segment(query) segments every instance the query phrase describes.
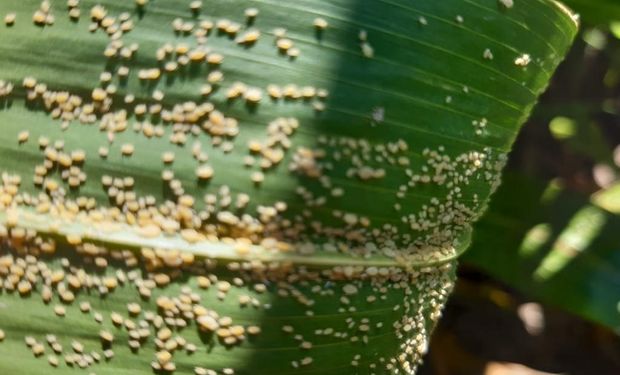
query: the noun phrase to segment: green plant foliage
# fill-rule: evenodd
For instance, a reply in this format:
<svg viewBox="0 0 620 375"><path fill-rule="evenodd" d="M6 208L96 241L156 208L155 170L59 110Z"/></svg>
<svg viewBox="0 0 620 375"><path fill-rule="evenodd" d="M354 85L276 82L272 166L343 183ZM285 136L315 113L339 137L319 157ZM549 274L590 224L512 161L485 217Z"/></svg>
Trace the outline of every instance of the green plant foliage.
<svg viewBox="0 0 620 375"><path fill-rule="evenodd" d="M620 19L620 4L614 0L568 0L564 2L571 7L574 11L578 13L585 22L591 24L597 24L595 23L605 24L611 21Z"/></svg>
<svg viewBox="0 0 620 375"><path fill-rule="evenodd" d="M5 336L0 355L16 359L0 362L0 373L38 374L56 363L45 335L53 333L62 345L57 372L68 373L79 367L99 374L169 372L261 374L413 373L426 350L429 334L453 285L455 258L468 247L472 224L483 212L516 135L574 38L578 24L566 8L553 0L523 0L513 5L495 1L310 1L232 0L70 1L66 4L27 0L0 2L0 14L7 16L0 32L0 172L0 232L3 242L0 324ZM101 328L114 335L114 343L101 342ZM115 358L97 360L110 345ZM91 310L81 314L79 304L89 301Z"/></svg>
<svg viewBox="0 0 620 375"><path fill-rule="evenodd" d="M618 256L618 232L620 224L617 208L618 196L617 187L595 194L593 198L569 191L552 180L548 185L515 173L505 175L504 183L497 193L486 215L476 226L476 233L470 251L464 257L465 262L480 268L502 281L529 295L615 329L620 328L619 298L617 293L620 271L620 260Z"/></svg>

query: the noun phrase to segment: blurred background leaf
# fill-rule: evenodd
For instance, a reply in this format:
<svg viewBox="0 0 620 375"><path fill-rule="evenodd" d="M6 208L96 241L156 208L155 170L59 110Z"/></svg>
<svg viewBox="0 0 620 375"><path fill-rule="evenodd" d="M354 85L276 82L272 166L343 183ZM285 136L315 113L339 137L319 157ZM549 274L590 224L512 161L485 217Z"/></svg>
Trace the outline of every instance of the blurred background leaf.
<svg viewBox="0 0 620 375"><path fill-rule="evenodd" d="M613 0L567 0L567 4L580 14L583 25L578 41L516 143L503 184L495 196L486 215L478 224L470 252L464 258L465 264L479 270L533 298L560 308L620 332L620 219L618 215L620 203L619 173L620 169L620 89L620 2Z"/></svg>

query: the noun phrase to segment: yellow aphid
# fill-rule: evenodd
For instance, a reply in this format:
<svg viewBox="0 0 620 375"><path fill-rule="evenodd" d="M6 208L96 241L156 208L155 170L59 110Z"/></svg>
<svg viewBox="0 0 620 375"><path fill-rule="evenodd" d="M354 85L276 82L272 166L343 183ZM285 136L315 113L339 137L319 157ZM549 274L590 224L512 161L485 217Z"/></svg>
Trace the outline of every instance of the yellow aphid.
<svg viewBox="0 0 620 375"><path fill-rule="evenodd" d="M78 8L73 8L69 10L69 17L74 20L78 19L80 17L81 13L80 9Z"/></svg>
<svg viewBox="0 0 620 375"><path fill-rule="evenodd" d="M294 47L287 50L287 55L292 58L297 58L301 54L301 50L298 48Z"/></svg>
<svg viewBox="0 0 620 375"><path fill-rule="evenodd" d="M320 30L326 29L328 27L328 23L325 19L321 18L316 18L313 23L314 27L315 27Z"/></svg>
<svg viewBox="0 0 620 375"><path fill-rule="evenodd" d="M199 179L204 180L208 180L212 178L214 174L214 171L212 167L208 165L204 165L199 167L196 169L196 174Z"/></svg>
<svg viewBox="0 0 620 375"><path fill-rule="evenodd" d="M70 234L66 236L66 239L69 244L74 246L79 245L82 243L82 239L80 235L74 234Z"/></svg>
<svg viewBox="0 0 620 375"><path fill-rule="evenodd" d="M251 179L254 183L259 184L263 182L265 177L263 173L258 171L254 172L253 172L251 176Z"/></svg>
<svg viewBox="0 0 620 375"><path fill-rule="evenodd" d="M100 335L101 340L105 343L109 343L113 342L114 338L113 334L108 331L104 330L101 330L99 335Z"/></svg>
<svg viewBox="0 0 620 375"><path fill-rule="evenodd" d="M14 25L16 20L16 14L14 13L9 13L5 15L4 19L5 25L10 26Z"/></svg>
<svg viewBox="0 0 620 375"><path fill-rule="evenodd" d="M202 1L198 0L197 0L190 2L190 9L193 11L199 11L202 7Z"/></svg>
<svg viewBox="0 0 620 375"><path fill-rule="evenodd" d="M218 70L217 70L209 73L207 77L207 81L212 84L216 84L221 82L223 80L224 76L222 72Z"/></svg>
<svg viewBox="0 0 620 375"><path fill-rule="evenodd" d="M284 28L277 28L273 30L273 33L276 38L283 38L286 36L287 30Z"/></svg>
<svg viewBox="0 0 620 375"><path fill-rule="evenodd" d="M261 33L257 30L250 30L240 36L235 41L239 44L252 44L256 42L260 37Z"/></svg>
<svg viewBox="0 0 620 375"><path fill-rule="evenodd" d="M101 88L95 88L92 92L91 96L94 101L102 101L106 99L107 97L107 91Z"/></svg>
<svg viewBox="0 0 620 375"><path fill-rule="evenodd" d="M223 55L222 55L218 53L212 53L207 56L207 61L209 64L218 65L222 63L224 59Z"/></svg>
<svg viewBox="0 0 620 375"><path fill-rule="evenodd" d="M241 25L237 23L232 22L225 28L225 32L233 36L241 29Z"/></svg>
<svg viewBox="0 0 620 375"><path fill-rule="evenodd" d="M28 131L21 131L20 133L19 131L17 138L19 143L25 143L28 141L30 134Z"/></svg>
<svg viewBox="0 0 620 375"><path fill-rule="evenodd" d="M54 308L54 312L57 316L62 317L64 317L66 313L66 311L64 307L60 305L56 305Z"/></svg>
<svg viewBox="0 0 620 375"><path fill-rule="evenodd" d="M164 152L162 155L162 161L167 164L174 162L175 156L174 152L170 152L170 151L168 152Z"/></svg>
<svg viewBox="0 0 620 375"><path fill-rule="evenodd" d="M252 19L258 16L259 12L260 11L256 8L247 8L246 10L245 8L244 14L248 19Z"/></svg>
<svg viewBox="0 0 620 375"><path fill-rule="evenodd" d="M91 18L95 21L100 21L107 15L107 11L106 10L103 6L99 5L95 5L95 6L91 8L90 14Z"/></svg>
<svg viewBox="0 0 620 375"><path fill-rule="evenodd" d="M107 158L109 153L109 149L106 147L102 146L98 148L98 153L101 158Z"/></svg>
<svg viewBox="0 0 620 375"><path fill-rule="evenodd" d="M203 49L195 49L190 52L188 56L189 58L192 62L200 62L204 61L207 55L206 51Z"/></svg>
<svg viewBox="0 0 620 375"><path fill-rule="evenodd" d="M42 25L46 23L46 14L40 10L36 10L32 17L33 22L37 25Z"/></svg>
<svg viewBox="0 0 620 375"><path fill-rule="evenodd" d="M287 38L281 38L283 39L279 39L276 43L276 46L281 50L286 51L291 48L292 48L294 44L293 41Z"/></svg>
<svg viewBox="0 0 620 375"><path fill-rule="evenodd" d="M267 92L271 98L272 97L274 99L278 99L282 97L282 91L279 86L272 84L271 84L267 86Z"/></svg>
<svg viewBox="0 0 620 375"><path fill-rule="evenodd" d="M132 144L126 143L121 146L121 152L123 156L130 156L134 153L135 149L134 145Z"/></svg>
<svg viewBox="0 0 620 375"><path fill-rule="evenodd" d="M74 163L82 163L84 162L86 158L86 154L84 150L76 150L71 153L71 159L72 159Z"/></svg>
<svg viewBox="0 0 620 375"><path fill-rule="evenodd" d="M130 303L127 305L127 309L130 315L136 316L136 315L140 314L141 310L141 306L139 304L135 303Z"/></svg>
<svg viewBox="0 0 620 375"><path fill-rule="evenodd" d="M513 8L514 4L513 0L499 0L499 3L507 9Z"/></svg>
<svg viewBox="0 0 620 375"><path fill-rule="evenodd" d="M143 69L139 70L138 75L139 79L144 80L157 80L161 77L161 73L160 69L156 68L151 68L153 69Z"/></svg>
<svg viewBox="0 0 620 375"><path fill-rule="evenodd" d="M256 88L249 88L244 95L244 97L248 103L254 104L259 103L262 97L262 93L260 89Z"/></svg>

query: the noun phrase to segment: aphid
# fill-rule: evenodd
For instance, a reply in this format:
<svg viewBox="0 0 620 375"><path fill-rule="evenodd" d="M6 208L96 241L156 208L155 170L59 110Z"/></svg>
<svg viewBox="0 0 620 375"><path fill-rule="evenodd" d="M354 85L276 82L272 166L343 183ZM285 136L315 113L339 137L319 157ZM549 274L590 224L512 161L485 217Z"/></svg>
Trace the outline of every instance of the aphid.
<svg viewBox="0 0 620 375"><path fill-rule="evenodd" d="M113 342L114 338L113 334L108 331L104 330L101 330L100 333L100 337L103 342L108 344ZM105 356L105 353L104 354Z"/></svg>
<svg viewBox="0 0 620 375"><path fill-rule="evenodd" d="M327 28L328 27L328 23L325 19L321 18L315 18L313 22L314 27L318 29L319 30L323 30Z"/></svg>
<svg viewBox="0 0 620 375"><path fill-rule="evenodd" d="M84 349L83 345L79 342L74 340L71 345L74 352L79 353L83 353Z"/></svg>
<svg viewBox="0 0 620 375"><path fill-rule="evenodd" d="M139 304L135 303L129 303L127 306L128 311L130 315L136 316L140 314L141 310L141 306Z"/></svg>
<svg viewBox="0 0 620 375"><path fill-rule="evenodd" d="M280 38L276 43L276 45L280 50L285 51L286 51L294 46L293 41L287 38Z"/></svg>
<svg viewBox="0 0 620 375"><path fill-rule="evenodd" d="M164 350L164 351L157 352L156 355L157 361L162 365L163 365L169 362L172 358L172 356L170 352Z"/></svg>
<svg viewBox="0 0 620 375"><path fill-rule="evenodd" d="M19 131L17 138L19 143L22 144L27 142L29 138L30 134L28 131L21 131L20 133Z"/></svg>
<svg viewBox="0 0 620 375"><path fill-rule="evenodd" d="M352 295L357 294L358 290L356 286L352 284L346 284L342 289L345 294L348 295Z"/></svg>
<svg viewBox="0 0 620 375"><path fill-rule="evenodd" d="M244 16L250 20L253 19L257 17L259 13L259 10L256 8L248 8L244 10Z"/></svg>
<svg viewBox="0 0 620 375"><path fill-rule="evenodd" d="M197 0L190 2L190 10L194 12L199 12L202 7L202 1L198 0Z"/></svg>
<svg viewBox="0 0 620 375"><path fill-rule="evenodd" d="M76 20L80 18L81 12L79 8L73 8L69 10L69 16L72 20Z"/></svg>
<svg viewBox="0 0 620 375"><path fill-rule="evenodd" d="M197 349L196 345L192 343L187 343L185 346L185 348L188 354L193 354Z"/></svg>
<svg viewBox="0 0 620 375"><path fill-rule="evenodd" d="M164 99L165 95L161 90L155 90L152 95L152 98L157 101L160 101Z"/></svg>
<svg viewBox="0 0 620 375"><path fill-rule="evenodd" d="M287 30L284 28L275 28L272 32L276 38L284 38L286 35Z"/></svg>
<svg viewBox="0 0 620 375"><path fill-rule="evenodd" d="M121 145L121 152L123 156L130 156L134 154L135 148L133 144L128 143Z"/></svg>
<svg viewBox="0 0 620 375"><path fill-rule="evenodd" d="M113 358L114 356L114 351L111 349L105 349L103 353L106 360L109 360Z"/></svg>
<svg viewBox="0 0 620 375"><path fill-rule="evenodd" d="M84 162L86 158L86 154L84 150L76 150L71 153L71 158L74 163L79 164Z"/></svg>
<svg viewBox="0 0 620 375"><path fill-rule="evenodd" d="M108 147L102 146L100 148L99 146L98 152L99 156L104 159L108 157L109 151Z"/></svg>
<svg viewBox="0 0 620 375"><path fill-rule="evenodd" d="M525 67L531 62L531 58L529 54L523 54L515 59L514 63L518 66Z"/></svg>
<svg viewBox="0 0 620 375"><path fill-rule="evenodd" d="M203 96L208 96L212 93L213 89L211 85L210 84L206 84L201 86L200 93Z"/></svg>
<svg viewBox="0 0 620 375"><path fill-rule="evenodd" d="M271 84L267 86L267 91L271 98L276 99L280 99L282 96L282 91L277 85Z"/></svg>
<svg viewBox="0 0 620 375"><path fill-rule="evenodd" d="M483 54L483 58L489 60L493 60L494 57L492 51L488 48L484 50Z"/></svg>
<svg viewBox="0 0 620 375"><path fill-rule="evenodd" d="M64 307L60 305L56 305L54 308L54 312L57 316L62 317L64 317L66 313L66 311Z"/></svg>
<svg viewBox="0 0 620 375"><path fill-rule="evenodd" d="M124 320L122 316L118 313L116 312L112 312L110 316L112 323L117 326L121 326L122 325Z"/></svg>
<svg viewBox="0 0 620 375"><path fill-rule="evenodd" d="M102 323L103 321L103 315L101 313L97 312L96 311L93 315L93 319L98 323Z"/></svg>
<svg viewBox="0 0 620 375"><path fill-rule="evenodd" d="M241 25L237 23L232 22L225 28L225 32L230 35L233 36L237 34L241 28Z"/></svg>
<svg viewBox="0 0 620 375"><path fill-rule="evenodd" d="M41 26L45 24L46 22L47 16L43 11L39 10L38 10L33 14L32 19L34 24L38 26Z"/></svg>
<svg viewBox="0 0 620 375"><path fill-rule="evenodd" d="M513 0L498 0L501 5L508 9L512 8L514 5L514 4Z"/></svg>
<svg viewBox="0 0 620 375"><path fill-rule="evenodd" d="M374 50L372 46L368 43L367 42L363 42L361 45L362 53L366 58L373 58L374 56Z"/></svg>
<svg viewBox="0 0 620 375"><path fill-rule="evenodd" d="M30 89L34 89L37 84L37 80L35 78L31 77L25 77L22 84L24 88Z"/></svg>
<svg viewBox="0 0 620 375"><path fill-rule="evenodd" d="M199 167L196 169L196 175L199 179L204 180L208 180L212 178L214 174L214 171L212 167L208 165L204 165Z"/></svg>
<svg viewBox="0 0 620 375"><path fill-rule="evenodd" d="M301 365L304 366L310 365L313 361L313 358L311 357L304 357L300 362Z"/></svg>
<svg viewBox="0 0 620 375"><path fill-rule="evenodd" d="M35 343L31 348L33 354L37 357L43 355L45 351L43 344L39 343Z"/></svg>
<svg viewBox="0 0 620 375"><path fill-rule="evenodd" d="M222 72L218 70L216 70L211 72L210 72L207 77L207 81L211 84L217 84L221 82L223 80L224 76Z"/></svg>
<svg viewBox="0 0 620 375"><path fill-rule="evenodd" d="M94 101L100 102L106 99L107 97L107 91L101 88L96 88L92 91L92 95L91 96Z"/></svg>
<svg viewBox="0 0 620 375"><path fill-rule="evenodd" d="M58 358L54 355L49 355L47 358L50 365L54 367L58 367L59 363L59 362Z"/></svg>
<svg viewBox="0 0 620 375"><path fill-rule="evenodd" d="M256 171L251 174L251 179L254 183L259 184L263 182L265 178L264 174L263 173L259 171Z"/></svg>
<svg viewBox="0 0 620 375"><path fill-rule="evenodd" d="M169 164L174 162L175 158L175 156L174 152L168 151L169 152L164 152L162 155L162 160L165 164Z"/></svg>
<svg viewBox="0 0 620 375"><path fill-rule="evenodd" d="M235 41L239 44L252 44L256 42L260 37L260 31L256 30L250 30L240 36Z"/></svg>
<svg viewBox="0 0 620 375"><path fill-rule="evenodd" d="M260 89L256 88L251 88L246 91L244 97L248 103L253 104L259 103L262 97L262 93Z"/></svg>
<svg viewBox="0 0 620 375"><path fill-rule="evenodd" d="M4 20L6 26L12 26L15 24L16 18L16 13L9 13L5 15Z"/></svg>
<svg viewBox="0 0 620 375"><path fill-rule="evenodd" d="M89 302L87 301L83 301L85 302L81 302L79 306L81 312L86 313L87 313L91 310L91 306Z"/></svg>
<svg viewBox="0 0 620 375"><path fill-rule="evenodd" d="M123 78L128 76L129 74L129 68L126 66L122 66L118 68L117 72L118 76ZM132 101L134 100L127 100L127 97L133 98L134 96L130 94L128 94L125 98L125 102L128 103L134 102Z"/></svg>
<svg viewBox="0 0 620 375"><path fill-rule="evenodd" d="M301 50L299 48L295 47L294 47L287 50L287 56L289 56L291 58L297 58L301 54Z"/></svg>
<svg viewBox="0 0 620 375"><path fill-rule="evenodd" d="M166 341L170 339L172 335L172 331L169 328L165 327L161 329L160 329L157 334L157 338L163 341Z"/></svg>
<svg viewBox="0 0 620 375"><path fill-rule="evenodd" d="M256 326L249 326L247 329L248 334L252 335L256 335L260 334L261 330L260 327Z"/></svg>
<svg viewBox="0 0 620 375"><path fill-rule="evenodd" d="M224 56L218 53L212 53L208 55L206 60L209 64L216 65L222 64L223 60L224 60Z"/></svg>

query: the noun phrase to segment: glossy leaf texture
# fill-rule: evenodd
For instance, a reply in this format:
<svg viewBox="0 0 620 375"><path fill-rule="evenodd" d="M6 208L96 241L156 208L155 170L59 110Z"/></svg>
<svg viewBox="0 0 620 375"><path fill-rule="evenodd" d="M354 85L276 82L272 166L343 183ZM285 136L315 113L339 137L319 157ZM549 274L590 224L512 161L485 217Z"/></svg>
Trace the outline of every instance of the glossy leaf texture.
<svg viewBox="0 0 620 375"><path fill-rule="evenodd" d="M5 256L2 265L5 339L0 354L18 359L0 363L4 372L39 373L54 363L45 335L53 333L63 346L58 372L73 367L96 368L97 373L187 372L257 374L413 373L426 349L428 337L453 284L455 258L468 246L472 223L482 214L516 135L574 38L578 24L568 10L556 1L526 0L510 6L494 0L406 1L183 1L179 0L54 2L26 0L1 2L0 63L0 169L3 173L0 207ZM77 312L85 300L103 317L104 341L114 332L114 358L96 360L111 343L102 343L93 311ZM192 355L182 351L190 341L198 346ZM86 353L73 339L99 354Z"/></svg>

